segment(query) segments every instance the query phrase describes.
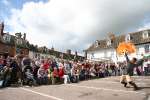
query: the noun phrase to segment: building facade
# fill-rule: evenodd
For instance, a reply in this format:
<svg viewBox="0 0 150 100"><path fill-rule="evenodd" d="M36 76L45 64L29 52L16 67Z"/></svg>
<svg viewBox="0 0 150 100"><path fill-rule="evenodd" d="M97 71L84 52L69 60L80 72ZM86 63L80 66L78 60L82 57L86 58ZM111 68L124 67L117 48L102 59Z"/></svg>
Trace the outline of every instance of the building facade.
<svg viewBox="0 0 150 100"><path fill-rule="evenodd" d="M0 23L0 55L7 55L5 56L10 55L8 56L13 56L16 54L15 50L16 52L15 43L15 37L9 34L10 33L5 33L3 32L4 28L4 23L2 23L4 22Z"/></svg>
<svg viewBox="0 0 150 100"><path fill-rule="evenodd" d="M86 55L88 60L101 61L114 61L112 62L120 61L120 62L125 60L125 57L123 56L118 55L116 52L116 48L118 47L119 43L124 42L130 42L134 43L134 44L136 48L136 52L133 54L129 55L129 57L135 57L140 58L142 53L143 54L146 56L149 56L150 54L150 30L148 29L149 30L144 30L136 32L126 34L122 35L116 36L115 37L102 40L98 40L94 43L86 50L85 51Z"/></svg>

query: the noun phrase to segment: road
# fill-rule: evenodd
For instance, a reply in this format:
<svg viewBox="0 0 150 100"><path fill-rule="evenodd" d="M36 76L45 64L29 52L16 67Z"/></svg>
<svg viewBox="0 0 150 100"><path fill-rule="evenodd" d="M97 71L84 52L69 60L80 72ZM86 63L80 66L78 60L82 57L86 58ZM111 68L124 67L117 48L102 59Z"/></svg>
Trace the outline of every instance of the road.
<svg viewBox="0 0 150 100"><path fill-rule="evenodd" d="M150 100L150 76L144 77L143 76L139 77L138 76L133 78L136 80L134 80L140 88L141 89L137 91L133 91L133 89L130 85L128 88L124 88L123 85L119 83L119 77L113 77L97 79L90 80L77 83L67 84L68 85L63 84L59 85L50 85L34 87L25 87L27 86L14 88L13 87L5 88L0 90L0 100Z"/></svg>

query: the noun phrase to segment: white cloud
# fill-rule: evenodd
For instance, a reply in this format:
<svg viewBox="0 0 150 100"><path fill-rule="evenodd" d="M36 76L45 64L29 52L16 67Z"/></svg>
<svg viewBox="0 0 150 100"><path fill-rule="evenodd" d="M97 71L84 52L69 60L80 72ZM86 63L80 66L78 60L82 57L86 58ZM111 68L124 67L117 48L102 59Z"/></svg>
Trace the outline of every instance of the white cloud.
<svg viewBox="0 0 150 100"><path fill-rule="evenodd" d="M147 23L147 24L140 28L139 27L139 31L143 30L150 29L150 23Z"/></svg>
<svg viewBox="0 0 150 100"><path fill-rule="evenodd" d="M11 5L10 4L9 0L2 0L2 3L7 6Z"/></svg>
<svg viewBox="0 0 150 100"><path fill-rule="evenodd" d="M45 3L40 2L38 3L32 2L28 2L24 4L22 9L14 9L12 10L12 14L9 20L8 19L8 23L13 30L11 31L16 32L26 32L28 40L29 40L33 43L41 45L45 45L51 47L52 45L56 48L60 50L64 50L70 48L74 50L77 50L82 51L82 50L87 48L87 45L97 39L102 39L106 34L108 32L120 33L125 32L136 30L142 27L143 27L143 22L147 17L149 13L150 15L150 1L148 0L122 0L120 3L120 0L65 0L50 0L49 2Z"/></svg>

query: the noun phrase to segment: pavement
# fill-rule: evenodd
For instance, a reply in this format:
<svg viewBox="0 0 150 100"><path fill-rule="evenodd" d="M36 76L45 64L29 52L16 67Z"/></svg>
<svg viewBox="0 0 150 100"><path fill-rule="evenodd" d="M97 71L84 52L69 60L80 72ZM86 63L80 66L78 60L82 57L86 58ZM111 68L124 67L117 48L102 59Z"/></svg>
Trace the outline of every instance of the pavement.
<svg viewBox="0 0 150 100"><path fill-rule="evenodd" d="M147 77L141 76L137 76L133 77L136 83L140 88L140 90L136 91L133 90L133 87L132 87L128 85L128 88L124 88L122 84L119 83L119 77L112 77L97 79L82 81L78 83L65 84L57 85L49 85L34 87L27 87L27 86L12 88L14 87L3 88L5 89L0 89L0 100L150 100L150 76L145 76Z"/></svg>

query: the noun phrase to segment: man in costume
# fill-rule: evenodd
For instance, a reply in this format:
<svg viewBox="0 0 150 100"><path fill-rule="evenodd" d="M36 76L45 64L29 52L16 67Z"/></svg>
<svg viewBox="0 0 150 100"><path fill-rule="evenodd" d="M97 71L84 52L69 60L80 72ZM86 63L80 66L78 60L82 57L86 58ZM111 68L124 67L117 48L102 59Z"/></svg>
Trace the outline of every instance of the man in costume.
<svg viewBox="0 0 150 100"><path fill-rule="evenodd" d="M131 78L132 75L133 77L133 74L134 68L139 66L142 65L144 60L142 59L141 58L138 62L136 58L134 58L131 60L130 61L126 52L125 55L127 63L127 68L126 73L123 73L125 74L121 76L120 82L125 85L123 86L126 87L128 83L134 87L134 90L138 90L139 89L137 85L135 84Z"/></svg>

